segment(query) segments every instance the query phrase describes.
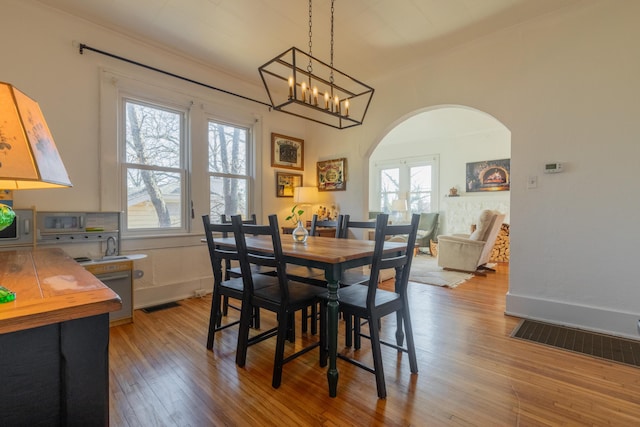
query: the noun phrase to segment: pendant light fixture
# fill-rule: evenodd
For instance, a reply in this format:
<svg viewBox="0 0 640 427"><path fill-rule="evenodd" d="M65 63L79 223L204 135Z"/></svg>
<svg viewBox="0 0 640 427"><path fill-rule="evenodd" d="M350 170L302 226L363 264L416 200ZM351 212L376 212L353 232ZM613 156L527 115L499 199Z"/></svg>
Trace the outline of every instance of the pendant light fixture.
<svg viewBox="0 0 640 427"><path fill-rule="evenodd" d="M312 56L312 0L309 0L309 51L308 55L294 46L260 67L259 71L273 109L339 129L344 129L362 124L374 92L373 88L334 68L333 64L334 48L334 6L335 0L331 0L331 30L330 63L328 64Z"/></svg>

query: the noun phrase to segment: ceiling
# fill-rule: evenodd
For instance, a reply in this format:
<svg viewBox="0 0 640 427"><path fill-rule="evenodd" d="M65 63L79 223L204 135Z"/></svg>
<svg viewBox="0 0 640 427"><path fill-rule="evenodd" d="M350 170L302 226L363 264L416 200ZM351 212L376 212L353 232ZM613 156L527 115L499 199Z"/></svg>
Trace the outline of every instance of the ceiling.
<svg viewBox="0 0 640 427"><path fill-rule="evenodd" d="M308 2L304 0L37 0L38 2L80 17L99 25L172 50L252 82L259 83L258 67L293 46L307 52L309 43ZM456 46L465 42L553 11L581 0L336 0L334 16L334 67L365 82L380 75L387 75L421 57ZM313 0L312 55L329 63L330 29L330 0ZM95 48L110 51L109 46L93 46L90 40L78 40Z"/></svg>

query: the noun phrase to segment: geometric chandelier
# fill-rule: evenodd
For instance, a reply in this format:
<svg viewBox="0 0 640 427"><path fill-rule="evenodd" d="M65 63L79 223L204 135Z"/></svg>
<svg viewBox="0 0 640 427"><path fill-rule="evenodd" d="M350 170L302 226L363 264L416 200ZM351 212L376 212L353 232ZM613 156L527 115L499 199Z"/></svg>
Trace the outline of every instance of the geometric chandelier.
<svg viewBox="0 0 640 427"><path fill-rule="evenodd" d="M273 109L335 128L344 129L362 124L374 92L373 88L334 68L333 61L334 32L333 28L334 0L331 1L331 28L330 65L312 56L312 1L309 0L309 50L308 54L295 47L289 49L260 67L259 71Z"/></svg>

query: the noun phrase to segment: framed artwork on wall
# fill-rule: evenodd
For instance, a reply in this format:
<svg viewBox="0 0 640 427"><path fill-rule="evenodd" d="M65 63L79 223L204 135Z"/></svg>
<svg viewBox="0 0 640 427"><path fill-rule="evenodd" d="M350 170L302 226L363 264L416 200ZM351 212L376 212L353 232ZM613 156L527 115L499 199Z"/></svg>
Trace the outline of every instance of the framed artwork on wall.
<svg viewBox="0 0 640 427"><path fill-rule="evenodd" d="M472 192L497 191L506 191L510 190L510 159L502 159L498 160L494 160L466 163L466 192Z"/></svg>
<svg viewBox="0 0 640 427"><path fill-rule="evenodd" d="M274 133L271 133L271 166L274 167L299 170L304 170L304 140Z"/></svg>
<svg viewBox="0 0 640 427"><path fill-rule="evenodd" d="M345 191L347 182L347 162L346 158L337 159L317 162L318 186L318 191Z"/></svg>
<svg viewBox="0 0 640 427"><path fill-rule="evenodd" d="M294 188L302 186L302 181L303 175L299 174L295 174L280 172L276 172L276 197L293 197Z"/></svg>

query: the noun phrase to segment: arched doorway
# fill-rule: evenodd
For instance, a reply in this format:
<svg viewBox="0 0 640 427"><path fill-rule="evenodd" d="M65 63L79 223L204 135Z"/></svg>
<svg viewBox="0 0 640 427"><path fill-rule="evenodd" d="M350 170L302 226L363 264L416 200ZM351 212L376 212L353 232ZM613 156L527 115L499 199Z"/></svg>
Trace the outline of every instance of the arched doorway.
<svg viewBox="0 0 640 427"><path fill-rule="evenodd" d="M510 196L509 191L485 191L477 192L467 191L467 163L511 159L511 133L504 125L491 115L469 107L454 105L443 105L417 111L398 123L381 139L369 158L369 211L390 211L392 197L407 200L409 212L416 212L416 209L440 213L440 222L438 234L468 233L470 225L474 222L482 209L496 209L506 214L505 223L509 224ZM397 189L385 188L384 179L385 171L398 167ZM430 176L427 181L413 172L417 165L429 165ZM428 193L428 204L423 200L415 204L417 192ZM457 196L449 197L454 188Z"/></svg>

